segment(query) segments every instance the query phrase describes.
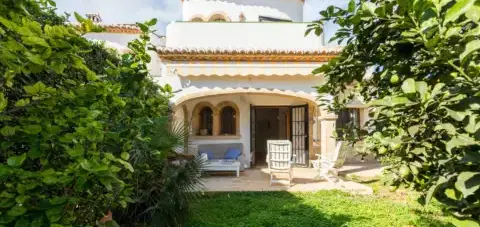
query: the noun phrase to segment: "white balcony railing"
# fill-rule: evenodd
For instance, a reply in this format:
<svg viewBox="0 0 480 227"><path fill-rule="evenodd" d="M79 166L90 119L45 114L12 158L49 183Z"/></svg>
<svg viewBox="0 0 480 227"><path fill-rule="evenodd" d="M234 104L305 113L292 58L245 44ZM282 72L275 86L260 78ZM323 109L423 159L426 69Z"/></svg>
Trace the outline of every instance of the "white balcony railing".
<svg viewBox="0 0 480 227"><path fill-rule="evenodd" d="M166 33L167 40L166 47L173 48L232 49L262 49L285 50L317 50L324 47L324 41L322 36L317 36L313 33L307 36L304 35L309 23L265 23L247 22L243 23L239 22L223 22L218 23L214 22L173 22L167 26Z"/></svg>

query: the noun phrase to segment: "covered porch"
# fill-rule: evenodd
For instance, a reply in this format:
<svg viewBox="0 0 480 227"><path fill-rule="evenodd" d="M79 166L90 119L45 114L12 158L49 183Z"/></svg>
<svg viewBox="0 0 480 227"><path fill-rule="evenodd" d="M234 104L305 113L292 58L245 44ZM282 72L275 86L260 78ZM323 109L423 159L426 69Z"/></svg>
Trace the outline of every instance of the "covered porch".
<svg viewBox="0 0 480 227"><path fill-rule="evenodd" d="M190 97L180 100L175 116L177 120L183 121L190 126L190 141L192 149L187 152L197 154L201 145L220 144L242 144L242 150L245 168L266 165L266 140L290 140L293 144L293 152L297 155L296 164L304 167L308 166L310 160L315 159L315 153L320 153L322 143L325 148L330 144L333 148L335 143L330 134L333 130L335 118L329 118L319 119L319 112L318 105L315 101L315 96L307 94L290 93L281 91L261 90L226 89L226 90L197 93ZM322 132L324 140L320 139Z"/></svg>

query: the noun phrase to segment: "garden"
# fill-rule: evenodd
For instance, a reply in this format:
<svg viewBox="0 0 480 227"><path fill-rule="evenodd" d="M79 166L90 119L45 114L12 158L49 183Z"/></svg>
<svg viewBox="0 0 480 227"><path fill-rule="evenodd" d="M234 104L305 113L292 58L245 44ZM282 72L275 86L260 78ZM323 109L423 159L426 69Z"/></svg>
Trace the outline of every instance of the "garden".
<svg viewBox="0 0 480 227"><path fill-rule="evenodd" d="M333 22L341 26L332 39L345 47L340 55L313 72L325 74L326 83L316 88L330 111L341 110L350 100L360 98L371 105L371 119L368 123L368 131L352 127L345 138L354 142L361 136L368 151L374 154L387 166L384 182L391 191L401 189L414 194L398 199L395 193L366 196L352 195L337 191L322 191L315 193L264 192L213 193L199 194L201 160L177 153L188 141L188 127L182 122L171 121L169 101L173 91L169 85L159 86L151 78L147 65L151 60L149 52L157 49L150 42L150 35L157 19L137 24L143 33L128 45L130 52L122 54L83 37L85 33L102 31L92 21L77 15L78 27L67 22L67 16L56 15L54 0L3 0L0 4L0 124L0 227L133 226L452 226L479 227L480 216L480 0L352 0L346 9L331 6L320 12L322 19L311 24L305 35L322 34L325 23Z"/></svg>

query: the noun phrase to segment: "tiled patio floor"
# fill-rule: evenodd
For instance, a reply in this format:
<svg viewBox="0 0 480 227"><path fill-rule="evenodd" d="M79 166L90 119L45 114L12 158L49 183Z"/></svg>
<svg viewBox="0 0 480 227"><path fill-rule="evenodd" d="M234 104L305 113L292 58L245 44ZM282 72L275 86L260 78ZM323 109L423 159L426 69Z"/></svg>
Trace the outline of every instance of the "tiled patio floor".
<svg viewBox="0 0 480 227"><path fill-rule="evenodd" d="M256 167L258 168L248 169L242 172L241 173L239 178L236 177L234 173L213 173L204 178L204 191L278 191L282 190L296 192L312 192L320 190L324 190L337 189L357 194L372 194L373 190L369 187L352 181L346 181L340 182L335 185L323 180L316 179L317 172L313 169L309 168L294 168L294 177L292 185L289 188L287 185L277 184L270 186L269 179L268 168L264 167ZM381 173L381 167L376 164L361 164L359 165L346 165L339 170L339 175L346 174L355 174L358 176L374 176Z"/></svg>

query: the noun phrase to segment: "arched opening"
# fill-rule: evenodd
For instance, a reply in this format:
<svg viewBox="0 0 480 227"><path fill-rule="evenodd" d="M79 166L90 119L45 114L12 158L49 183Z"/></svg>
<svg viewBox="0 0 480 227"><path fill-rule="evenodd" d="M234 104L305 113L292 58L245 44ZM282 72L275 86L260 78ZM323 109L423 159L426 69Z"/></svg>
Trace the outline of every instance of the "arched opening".
<svg viewBox="0 0 480 227"><path fill-rule="evenodd" d="M199 135L204 136L213 135L213 112L211 108L209 107L203 107L200 112L200 124Z"/></svg>
<svg viewBox="0 0 480 227"><path fill-rule="evenodd" d="M225 15L218 13L217 14L213 14L209 19L210 22L225 22L230 21L229 18L228 19Z"/></svg>
<svg viewBox="0 0 480 227"><path fill-rule="evenodd" d="M236 133L236 122L237 114L235 110L235 109L230 106L225 106L221 111L221 135L235 135Z"/></svg>
<svg viewBox="0 0 480 227"><path fill-rule="evenodd" d="M193 18L189 21L194 22L203 22L203 19L199 17L194 17L196 18Z"/></svg>

